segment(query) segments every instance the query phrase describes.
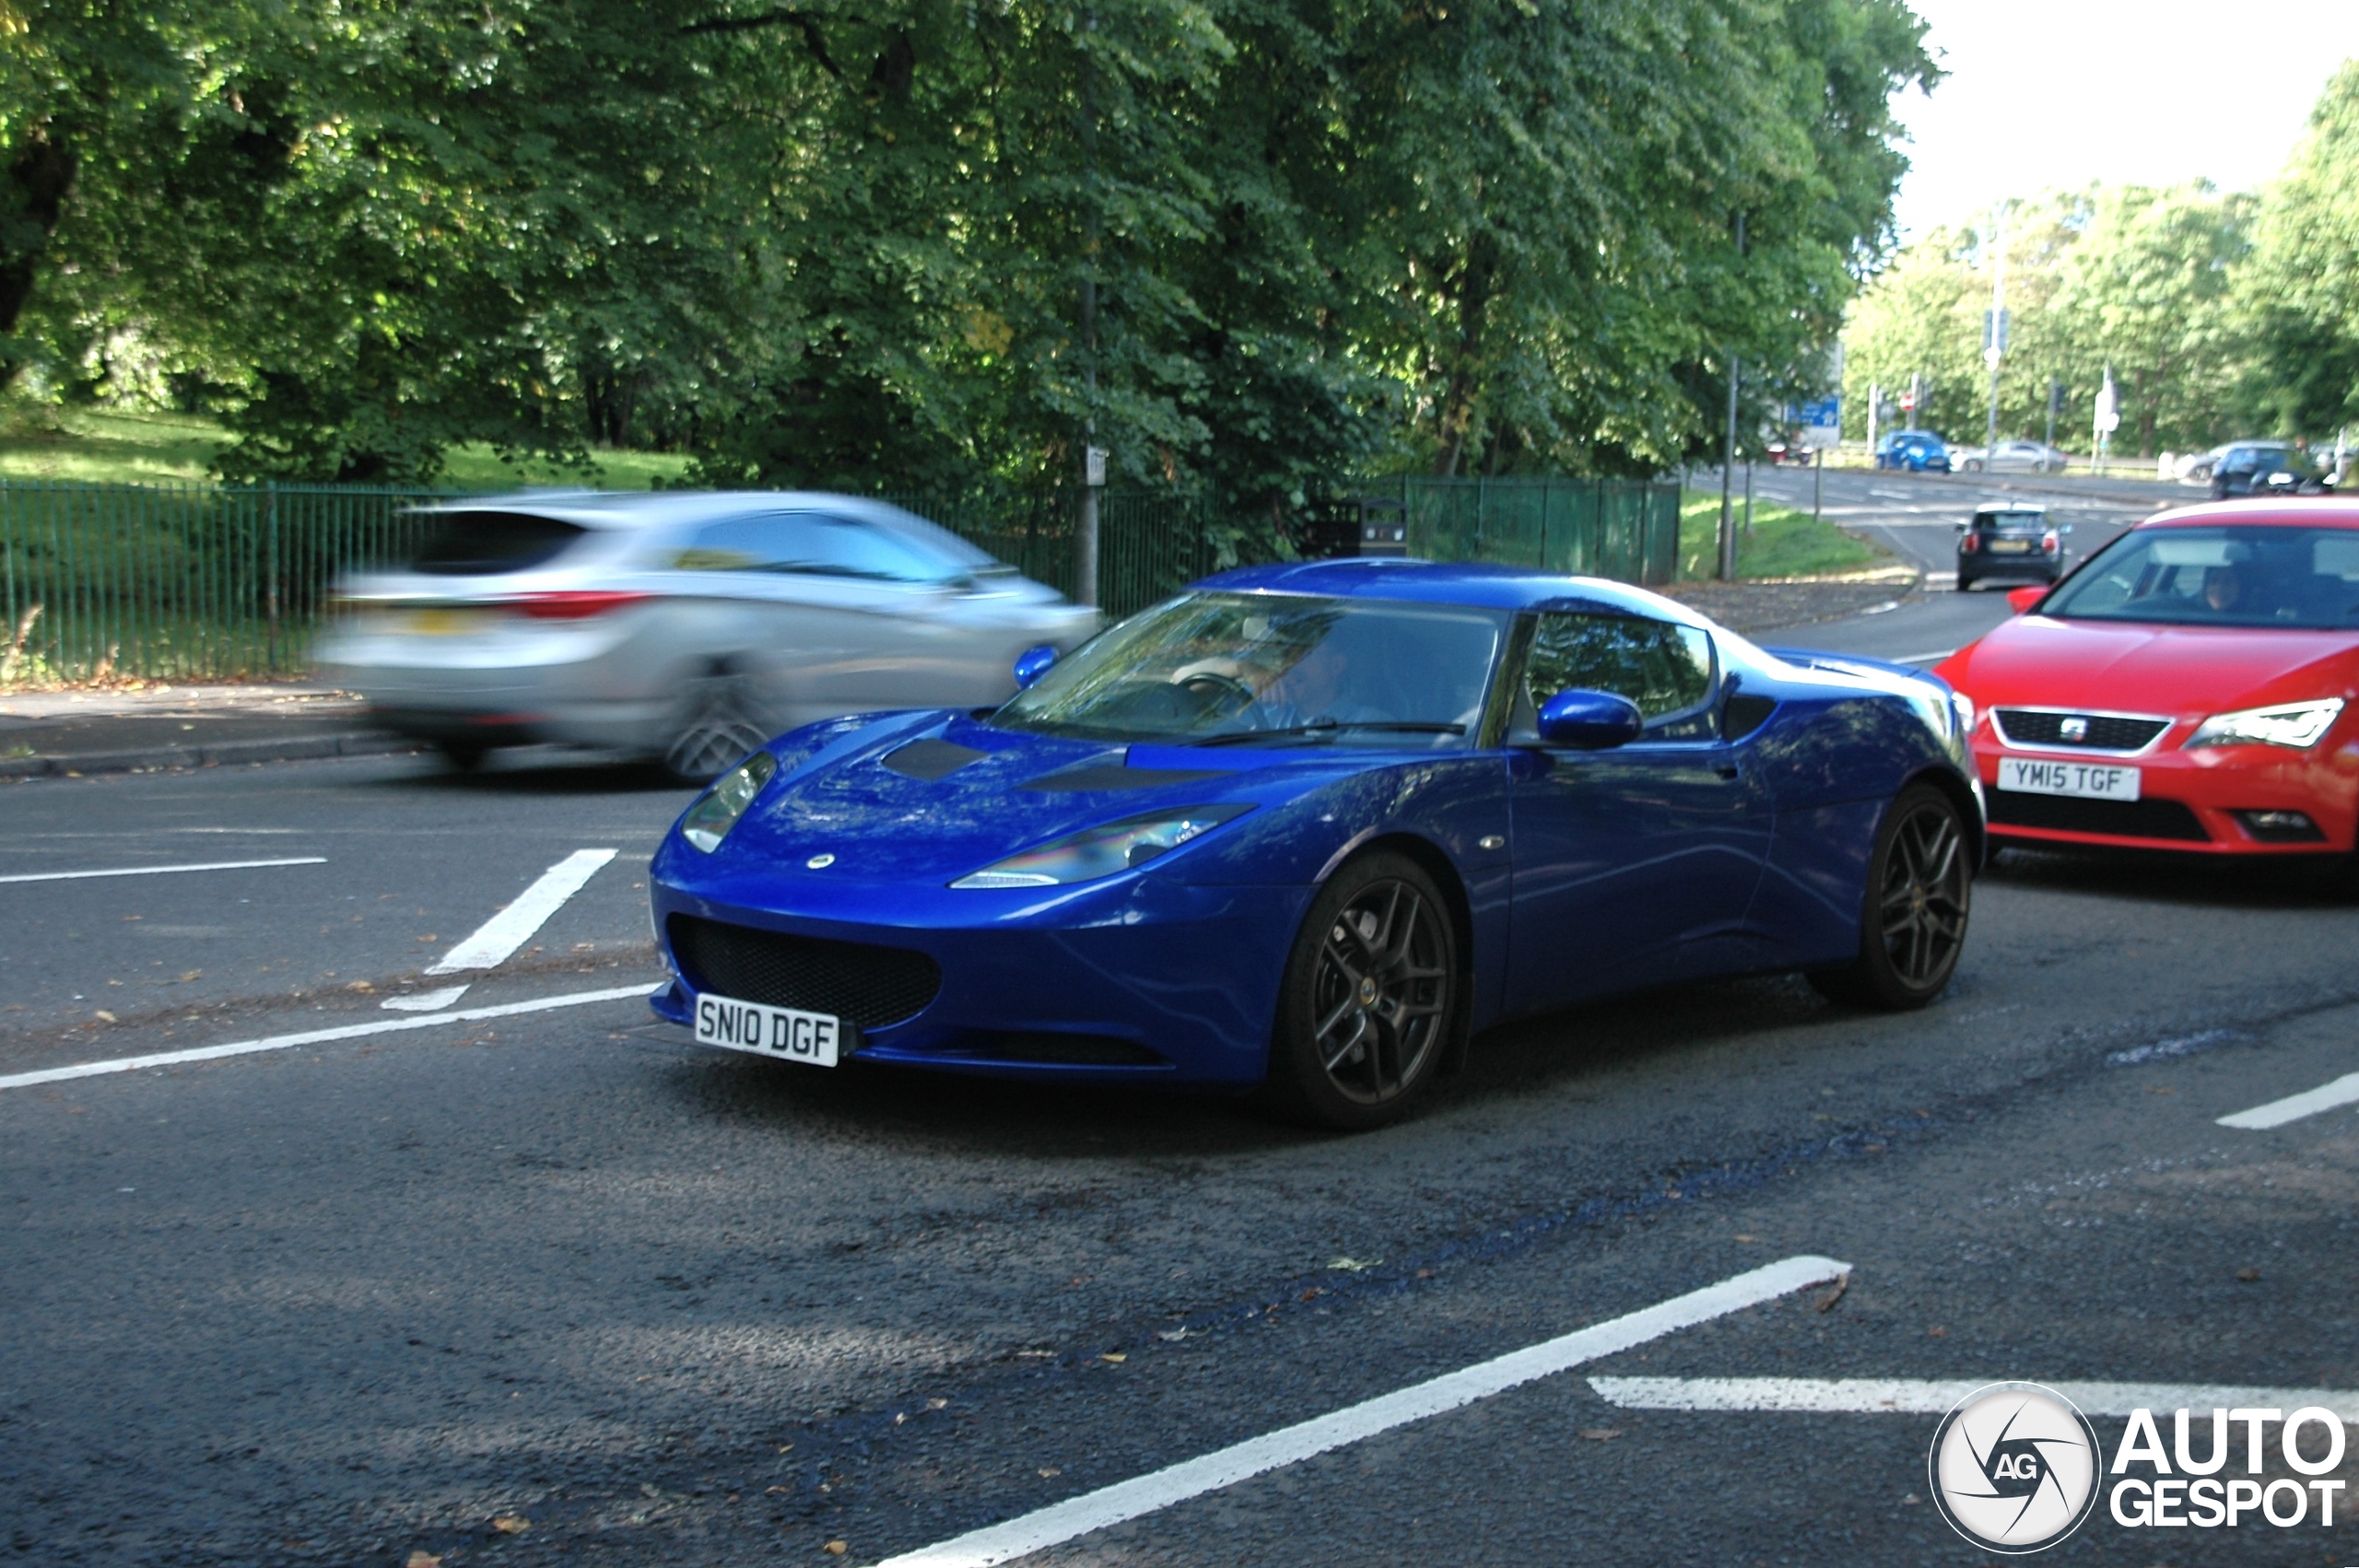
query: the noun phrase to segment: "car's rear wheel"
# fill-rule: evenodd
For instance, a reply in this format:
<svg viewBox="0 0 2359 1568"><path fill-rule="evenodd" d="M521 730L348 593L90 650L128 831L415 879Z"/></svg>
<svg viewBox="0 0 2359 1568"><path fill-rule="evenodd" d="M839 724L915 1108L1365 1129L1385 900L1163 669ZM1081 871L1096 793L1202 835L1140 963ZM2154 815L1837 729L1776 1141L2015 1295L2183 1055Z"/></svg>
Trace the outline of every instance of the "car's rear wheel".
<svg viewBox="0 0 2359 1568"><path fill-rule="evenodd" d="M1429 874L1406 856L1380 851L1350 862L1329 879L1304 919L1286 967L1262 1099L1288 1117L1332 1128L1366 1130L1396 1120L1425 1096L1462 1023L1459 942L1449 907Z"/></svg>
<svg viewBox="0 0 2359 1568"><path fill-rule="evenodd" d="M661 759L665 771L683 783L704 784L761 747L770 735L753 715L753 704L745 676L726 671L713 671L689 680L675 708L669 740Z"/></svg>
<svg viewBox="0 0 2359 1568"><path fill-rule="evenodd" d="M482 743L464 740L444 740L435 743L435 748L452 768L461 772L472 772L480 766L487 755L489 748Z"/></svg>
<svg viewBox="0 0 2359 1568"><path fill-rule="evenodd" d="M1831 1000L1893 1010L1919 1009L1931 1000L1949 982L1963 949L1968 923L1972 878L1971 848L1965 823L1955 804L1941 790L1921 783L1902 791L1886 813L1869 862L1859 957L1848 965L1810 972L1810 982Z"/></svg>

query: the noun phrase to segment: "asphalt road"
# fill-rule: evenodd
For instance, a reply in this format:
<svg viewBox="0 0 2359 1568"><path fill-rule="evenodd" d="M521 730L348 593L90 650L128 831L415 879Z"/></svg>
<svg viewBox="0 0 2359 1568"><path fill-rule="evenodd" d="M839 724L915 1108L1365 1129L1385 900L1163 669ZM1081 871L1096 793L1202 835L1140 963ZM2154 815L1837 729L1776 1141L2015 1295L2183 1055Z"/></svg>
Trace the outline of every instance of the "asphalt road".
<svg viewBox="0 0 2359 1568"><path fill-rule="evenodd" d="M876 1562L1801 1258L1846 1263L1845 1284L1787 1292L1048 1546L1035 1563L1979 1563L1926 1501L1931 1415L1653 1408L1592 1377L1993 1380L2359 1390L2359 1129L2348 1106L2255 1132L2215 1119L2353 1073L2359 912L2302 876L2010 857L1978 884L1973 939L1953 989L1921 1015L1844 1011L1780 977L1696 986L1524 1023L1489 1035L1428 1115L1371 1137L1311 1136L1209 1098L1047 1093L886 1072L812 1070L700 1051L623 991L653 984L642 866L683 795L639 773L529 755L466 779L414 757L27 783L0 790L0 1558L31 1563L340 1564ZM2044 1560L2130 1564L2357 1561L2348 1525L2132 1530L2100 1514ZM491 968L424 974L557 866L615 851ZM46 1069L289 1036L300 1045L30 1084ZM1814 642L1928 634L1942 596L1810 632ZM101 877L57 873L264 860L306 863ZM386 1008L464 983L439 1012Z"/></svg>

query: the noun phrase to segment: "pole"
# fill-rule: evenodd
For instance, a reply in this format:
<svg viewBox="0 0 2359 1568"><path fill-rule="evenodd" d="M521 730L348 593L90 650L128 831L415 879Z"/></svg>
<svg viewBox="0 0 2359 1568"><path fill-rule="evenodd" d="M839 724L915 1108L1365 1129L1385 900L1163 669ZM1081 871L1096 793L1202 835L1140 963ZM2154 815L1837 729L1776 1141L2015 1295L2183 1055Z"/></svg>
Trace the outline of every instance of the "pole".
<svg viewBox="0 0 2359 1568"><path fill-rule="evenodd" d="M1817 448L1813 453L1813 517L1814 524L1820 521L1823 506L1824 459L1825 448Z"/></svg>
<svg viewBox="0 0 2359 1568"><path fill-rule="evenodd" d="M1870 387L1866 426L1867 444L1872 465L1877 445L1878 425L1881 397L1881 384L1872 382Z"/></svg>
<svg viewBox="0 0 2359 1568"><path fill-rule="evenodd" d="M2061 400L2061 386L2052 375L2049 380L2045 443L2049 452L2053 453L2057 417Z"/></svg>
<svg viewBox="0 0 2359 1568"><path fill-rule="evenodd" d="M1993 292L1986 354L1989 372L1988 416L1984 464L1985 472L1995 472L2001 367L2005 346L2006 326L2004 284L2003 203L1994 208L1991 237Z"/></svg>
<svg viewBox="0 0 2359 1568"><path fill-rule="evenodd" d="M1745 476L1743 532L1745 539L1750 539L1753 529L1754 490L1754 460L1748 456L1744 464Z"/></svg>
<svg viewBox="0 0 2359 1568"><path fill-rule="evenodd" d="M1737 432L1741 361L1732 345L1729 353L1729 382L1721 483L1721 504L1719 522L1718 576L1723 581L1736 578L1737 542L1733 525L1731 487ZM1741 263L1745 254L1745 214L1740 210L1735 216L1734 233L1738 258Z"/></svg>
<svg viewBox="0 0 2359 1568"><path fill-rule="evenodd" d="M1081 285L1080 312L1086 393L1080 492L1074 525L1074 601L1093 607L1098 603L1099 523L1098 484L1102 482L1102 460L1097 453L1095 417L1097 404L1097 287L1094 271L1100 237L1097 181L1097 113L1094 96L1094 64L1086 48L1081 60L1083 99L1082 133L1088 175L1086 222L1088 242ZM1085 19L1085 31L1096 31L1095 12Z"/></svg>

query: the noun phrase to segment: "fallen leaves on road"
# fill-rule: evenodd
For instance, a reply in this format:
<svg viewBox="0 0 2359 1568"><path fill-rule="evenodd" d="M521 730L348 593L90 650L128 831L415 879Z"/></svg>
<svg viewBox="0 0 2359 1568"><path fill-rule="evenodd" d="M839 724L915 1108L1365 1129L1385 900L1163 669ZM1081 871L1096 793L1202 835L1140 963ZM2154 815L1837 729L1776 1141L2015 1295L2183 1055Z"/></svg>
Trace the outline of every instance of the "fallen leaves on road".
<svg viewBox="0 0 2359 1568"><path fill-rule="evenodd" d="M1604 1428L1589 1428L1580 1430L1579 1435L1584 1439L1594 1441L1607 1441L1618 1438L1623 1433L1621 1429Z"/></svg>
<svg viewBox="0 0 2359 1568"><path fill-rule="evenodd" d="M114 1024L118 1022L117 1016L110 1011L104 1010L98 1010L95 1013L95 1018L109 1024Z"/></svg>
<svg viewBox="0 0 2359 1568"><path fill-rule="evenodd" d="M375 994L376 989L372 983L363 980L349 983L345 989L349 991L359 994Z"/></svg>
<svg viewBox="0 0 2359 1568"><path fill-rule="evenodd" d="M1101 1353L1099 1359L1109 1363L1120 1364L1127 1361L1127 1354L1111 1352Z"/></svg>
<svg viewBox="0 0 2359 1568"><path fill-rule="evenodd" d="M844 1555L848 1550L848 1543L842 1539L832 1539L824 1544L823 1550L831 1555Z"/></svg>
<svg viewBox="0 0 2359 1568"><path fill-rule="evenodd" d="M1948 1331L1945 1327L1937 1325L1930 1328L1927 1331L1929 1336L1937 1338L1947 1337Z"/></svg>
<svg viewBox="0 0 2359 1568"><path fill-rule="evenodd" d="M1053 1467L1047 1467L1039 1469L1038 1474L1044 1479L1052 1479L1062 1475L1062 1469Z"/></svg>
<svg viewBox="0 0 2359 1568"><path fill-rule="evenodd" d="M1816 1310L1822 1314L1829 1311L1840 1301L1848 1291L1850 1274L1847 1272L1839 1276L1833 1290L1816 1304Z"/></svg>
<svg viewBox="0 0 2359 1568"><path fill-rule="evenodd" d="M493 1517L490 1527L499 1533L512 1535L522 1533L531 1527L532 1522L528 1517L513 1515L505 1515Z"/></svg>
<svg viewBox="0 0 2359 1568"><path fill-rule="evenodd" d="M442 1562L441 1556L420 1550L414 1550L407 1558L405 1568L440 1568Z"/></svg>
<svg viewBox="0 0 2359 1568"><path fill-rule="evenodd" d="M1383 1259L1360 1260L1347 1257L1339 1257L1330 1260L1327 1266L1330 1270L1353 1272L1366 1271L1380 1265Z"/></svg>
<svg viewBox="0 0 2359 1568"><path fill-rule="evenodd" d="M1757 1236L1746 1234L1736 1234L1733 1238L1736 1242L1748 1244L1757 1242Z"/></svg>
<svg viewBox="0 0 2359 1568"><path fill-rule="evenodd" d="M1184 1328L1178 1329L1156 1331L1156 1339L1166 1342L1180 1342L1190 1337L1191 1331Z"/></svg>
<svg viewBox="0 0 2359 1568"><path fill-rule="evenodd" d="M2248 1267L2237 1270L2235 1277L2241 1281L2249 1282L2258 1281L2261 1277L2261 1271L2256 1267Z"/></svg>
<svg viewBox="0 0 2359 1568"><path fill-rule="evenodd" d="M945 1409L950 1401L945 1398L931 1398L926 1402L926 1410L933 1410Z"/></svg>

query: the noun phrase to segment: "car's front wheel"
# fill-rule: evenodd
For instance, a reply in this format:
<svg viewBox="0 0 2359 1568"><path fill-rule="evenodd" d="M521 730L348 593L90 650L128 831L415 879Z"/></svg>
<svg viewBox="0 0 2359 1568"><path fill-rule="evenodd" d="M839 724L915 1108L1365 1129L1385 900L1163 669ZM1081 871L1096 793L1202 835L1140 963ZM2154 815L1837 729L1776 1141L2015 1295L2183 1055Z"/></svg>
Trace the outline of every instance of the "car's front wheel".
<svg viewBox="0 0 2359 1568"><path fill-rule="evenodd" d="M663 769L681 783L704 784L765 744L770 731L754 716L755 703L747 678L725 669L715 669L687 681L675 707L661 760Z"/></svg>
<svg viewBox="0 0 2359 1568"><path fill-rule="evenodd" d="M1947 793L1920 783L1902 791L1885 815L1869 861L1859 955L1848 965L1810 972L1811 984L1832 1000L1893 1010L1920 1009L1944 989L1955 969L1967 930L1972 881L1971 844L1962 814Z"/></svg>
<svg viewBox="0 0 2359 1568"><path fill-rule="evenodd" d="M1294 1118L1339 1129L1366 1129L1388 1124L1406 1113L1428 1091L1462 1022L1460 946L1450 911L1435 882L1414 860L1398 854L1379 851L1354 860L1334 873L1314 900L1295 942L1285 971L1262 1097L1272 1107Z"/></svg>

